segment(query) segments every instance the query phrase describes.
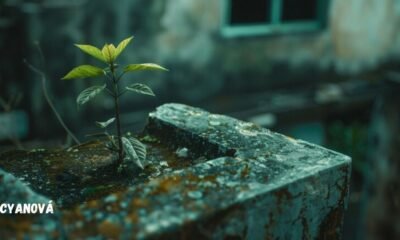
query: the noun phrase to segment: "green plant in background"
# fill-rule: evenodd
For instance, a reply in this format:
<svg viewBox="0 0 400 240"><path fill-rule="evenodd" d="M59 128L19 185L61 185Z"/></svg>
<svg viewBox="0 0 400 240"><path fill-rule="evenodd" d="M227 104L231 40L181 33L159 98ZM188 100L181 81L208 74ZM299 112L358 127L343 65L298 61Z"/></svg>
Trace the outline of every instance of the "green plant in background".
<svg viewBox="0 0 400 240"><path fill-rule="evenodd" d="M128 44L132 41L133 37L129 37L119 43L117 47L112 44L105 44L101 50L93 46L76 44L75 46L82 50L82 51L106 64L105 69L90 65L82 65L73 69L61 79L66 80L80 78L87 78L105 76L105 81L103 85L98 85L90 87L82 91L77 98L77 104L82 105L86 103L102 92L106 92L114 99L115 115L116 116L104 122L97 122L96 125L105 130L105 134L109 139L113 147L118 153L118 160L117 165L121 166L126 153L131 161L132 159L139 167L143 168L141 161L146 158L146 147L138 140L131 136L123 136L121 131L120 114L120 109L119 102L121 97L127 92L134 92L146 95L155 96L150 87L144 84L136 83L131 84L121 90L120 82L123 76L127 73L145 70L158 70L169 71L161 66L153 63L133 64L126 65L119 71L119 66L115 61L124 50ZM117 136L111 135L106 130L108 126L115 122L116 128Z"/></svg>

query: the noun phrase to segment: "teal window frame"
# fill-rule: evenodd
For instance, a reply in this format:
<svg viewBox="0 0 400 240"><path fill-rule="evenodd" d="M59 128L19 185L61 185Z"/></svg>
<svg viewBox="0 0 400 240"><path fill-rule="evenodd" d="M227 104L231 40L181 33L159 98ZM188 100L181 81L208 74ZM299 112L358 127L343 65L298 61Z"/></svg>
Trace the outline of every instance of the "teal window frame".
<svg viewBox="0 0 400 240"><path fill-rule="evenodd" d="M317 5L317 15L315 20L307 21L300 20L283 22L281 21L282 7L282 0L271 0L271 21L267 21L264 23L260 23L236 25L230 25L231 13L231 0L221 0L222 4L221 8L222 12L221 14L222 18L221 20L222 24L221 31L223 36L227 37L250 36L274 34L283 34L297 32L313 32L322 29L326 26L328 9L330 0L318 0ZM299 0L292 0L297 1Z"/></svg>

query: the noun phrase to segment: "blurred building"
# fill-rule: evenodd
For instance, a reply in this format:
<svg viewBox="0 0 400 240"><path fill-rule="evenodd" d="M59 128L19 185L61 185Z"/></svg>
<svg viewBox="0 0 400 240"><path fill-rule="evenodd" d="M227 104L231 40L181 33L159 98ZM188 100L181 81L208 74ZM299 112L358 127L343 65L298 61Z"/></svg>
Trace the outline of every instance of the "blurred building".
<svg viewBox="0 0 400 240"><path fill-rule="evenodd" d="M364 239L366 223L371 226L368 235L372 238L400 237L400 228L386 222L398 222L400 198L390 193L400 190L394 178L399 172L396 147L398 128L398 105L393 102L398 87L399 55L400 0L260 0L247 2L239 0L191 0L149 1L127 0L108 1L82 0L0 0L0 17L0 96L6 99L22 93L23 99L18 107L27 112L30 120L30 138L54 138L63 136L64 132L51 112L43 96L40 78L23 64L24 58L48 74L47 85L54 103L68 125L82 136L90 132L93 121L107 119L112 112L112 102L104 95L82 109L77 109L75 98L81 90L100 80L61 81L60 79L71 67L85 63L99 64L74 47L73 43L88 43L100 47L107 42L116 43L133 34L135 39L120 58L123 63L156 62L170 69L168 74L150 73L134 75L128 81L146 81L158 96L154 99L138 96L126 97L123 101L123 124L127 130L139 131L149 110L165 102L180 102L202 107L211 111L234 116L249 121L350 154L354 161L354 207L350 209L347 232L349 239ZM44 62L37 46L39 44L44 56Z"/></svg>

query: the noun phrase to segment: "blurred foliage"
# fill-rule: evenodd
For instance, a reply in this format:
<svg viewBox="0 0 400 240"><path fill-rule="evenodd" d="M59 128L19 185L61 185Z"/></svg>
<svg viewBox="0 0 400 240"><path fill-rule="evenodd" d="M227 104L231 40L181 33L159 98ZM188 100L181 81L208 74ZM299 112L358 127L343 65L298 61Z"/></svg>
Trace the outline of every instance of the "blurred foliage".
<svg viewBox="0 0 400 240"><path fill-rule="evenodd" d="M363 174L366 169L367 165L366 158L366 150L368 134L368 127L367 123L363 123L356 121L348 123L338 120L327 124L326 147L348 155L352 158L352 165L353 171L358 173Z"/></svg>

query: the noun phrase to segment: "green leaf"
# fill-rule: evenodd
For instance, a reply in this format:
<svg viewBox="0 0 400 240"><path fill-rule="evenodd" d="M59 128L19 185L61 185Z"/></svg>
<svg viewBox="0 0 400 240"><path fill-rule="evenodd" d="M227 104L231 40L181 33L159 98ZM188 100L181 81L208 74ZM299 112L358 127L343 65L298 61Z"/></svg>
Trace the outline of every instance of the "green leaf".
<svg viewBox="0 0 400 240"><path fill-rule="evenodd" d="M133 36L130 37L126 39L125 39L119 43L115 52L115 58L117 58L122 52L131 41L133 38Z"/></svg>
<svg viewBox="0 0 400 240"><path fill-rule="evenodd" d="M129 137L128 139L131 143L139 158L139 160L144 161L146 158L147 153L145 145L142 143L137 139L133 137Z"/></svg>
<svg viewBox="0 0 400 240"><path fill-rule="evenodd" d="M82 105L86 103L90 100L92 99L100 93L106 88L106 84L105 84L101 86L93 86L86 89L81 92L77 98L77 103L78 105Z"/></svg>
<svg viewBox="0 0 400 240"><path fill-rule="evenodd" d="M115 140L116 137L112 135L107 134L107 135L109 142L106 143L107 148L111 149L112 150L116 150L117 152L118 148L117 144Z"/></svg>
<svg viewBox="0 0 400 240"><path fill-rule="evenodd" d="M124 69L124 72L129 72L145 70L158 70L167 71L169 70L157 64L151 63L145 63L143 64L131 64L127 65Z"/></svg>
<svg viewBox="0 0 400 240"><path fill-rule="evenodd" d="M115 121L115 118L112 118L104 122L100 122L96 121L96 125L101 128L105 128L109 126L109 125Z"/></svg>
<svg viewBox="0 0 400 240"><path fill-rule="evenodd" d="M105 72L101 69L97 67L89 65L83 65L76 67L73 69L66 75L61 79L66 80L78 78L84 78L95 77L100 76L105 74Z"/></svg>
<svg viewBox="0 0 400 240"><path fill-rule="evenodd" d="M134 161L136 165L143 169L144 168L133 146L131 142L127 138L123 137L122 136L122 141L124 149L130 160Z"/></svg>
<svg viewBox="0 0 400 240"><path fill-rule="evenodd" d="M126 87L126 90L133 91L142 94L146 95L155 96L154 92L151 89L151 88L144 84L143 84L136 83Z"/></svg>
<svg viewBox="0 0 400 240"><path fill-rule="evenodd" d="M106 62L101 51L101 50L96 47L89 45L75 44L75 46L82 50L84 52L97 59L101 61Z"/></svg>
<svg viewBox="0 0 400 240"><path fill-rule="evenodd" d="M101 51L104 58L107 63L111 63L115 60L116 56L116 49L114 45L112 44L105 44Z"/></svg>

